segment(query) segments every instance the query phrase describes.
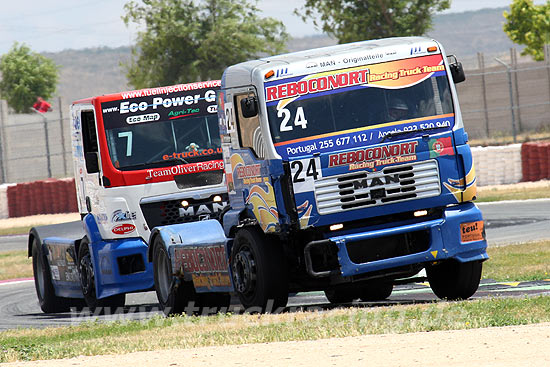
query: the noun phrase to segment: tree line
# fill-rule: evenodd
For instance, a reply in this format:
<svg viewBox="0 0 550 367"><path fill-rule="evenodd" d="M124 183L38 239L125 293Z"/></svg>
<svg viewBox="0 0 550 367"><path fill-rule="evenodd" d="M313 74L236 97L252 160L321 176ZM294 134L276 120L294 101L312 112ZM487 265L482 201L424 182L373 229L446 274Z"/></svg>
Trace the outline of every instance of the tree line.
<svg viewBox="0 0 550 367"><path fill-rule="evenodd" d="M127 27L139 27L136 42L132 49L132 60L125 66L128 83L136 89L220 78L227 66L248 60L284 52L289 36L283 23L271 17L262 17L256 1L244 0L143 0L128 2L124 7L125 13L122 18ZM306 0L305 4L293 12L305 21L311 19L317 28L342 43L389 37L423 35L431 29L433 14L450 8L451 0ZM15 43L7 54L0 57L0 98L6 99L10 107L18 113L30 112L37 97L49 98L54 95L58 79L58 68L53 61L33 51L26 45ZM538 60L544 57L542 46L550 42L550 2L545 5L534 5L532 0L514 0L509 11L504 13L505 21L504 30L513 42L528 45L523 52L532 55Z"/></svg>

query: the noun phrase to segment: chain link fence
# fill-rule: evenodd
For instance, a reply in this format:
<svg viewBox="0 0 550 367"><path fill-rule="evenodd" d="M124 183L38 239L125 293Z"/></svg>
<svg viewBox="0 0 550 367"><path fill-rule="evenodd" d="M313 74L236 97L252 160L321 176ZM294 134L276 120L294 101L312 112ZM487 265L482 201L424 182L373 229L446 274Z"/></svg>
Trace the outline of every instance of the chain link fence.
<svg viewBox="0 0 550 367"><path fill-rule="evenodd" d="M489 59L482 54L478 54L478 68L466 70L466 81L457 85L461 110L465 126L471 141L475 144L497 144L528 139L533 136L550 138L550 56L543 62L526 62L518 63L516 49L511 49L508 57L494 58ZM5 101L0 101L0 184L7 183L28 182L52 177L57 178L72 176L72 166L70 128L67 107L62 105L62 99L58 98L53 111L45 114L10 114ZM498 66L485 67L486 63L494 65L496 60Z"/></svg>
<svg viewBox="0 0 550 367"><path fill-rule="evenodd" d="M478 54L478 69L466 71L467 79L464 83L457 85L461 109L465 126L471 140L488 140L495 143L509 141L504 137L511 137L515 143L520 138L539 133L550 137L550 62L530 62L518 64L516 49L511 49L509 58L494 58L491 62L497 61L500 65L485 68L486 61L483 54Z"/></svg>
<svg viewBox="0 0 550 367"><path fill-rule="evenodd" d="M62 103L59 97L53 107L53 111L43 114L36 113L30 114L10 114L6 101L0 99L0 183L9 183L28 182L48 178L58 178L69 177L73 175L70 132L68 114L68 110Z"/></svg>

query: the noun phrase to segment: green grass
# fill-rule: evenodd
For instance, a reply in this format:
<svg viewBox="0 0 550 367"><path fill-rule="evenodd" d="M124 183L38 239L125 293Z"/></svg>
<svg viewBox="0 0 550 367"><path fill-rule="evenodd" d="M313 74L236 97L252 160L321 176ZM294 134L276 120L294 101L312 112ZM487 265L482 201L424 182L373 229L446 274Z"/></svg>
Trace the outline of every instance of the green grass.
<svg viewBox="0 0 550 367"><path fill-rule="evenodd" d="M32 226L25 226L9 228L0 228L0 236L8 235L27 234L28 234L30 230L34 225Z"/></svg>
<svg viewBox="0 0 550 367"><path fill-rule="evenodd" d="M523 200L543 198L550 198L550 187L531 188L509 187L508 188L490 189L478 189L476 202L491 202L507 200Z"/></svg>
<svg viewBox="0 0 550 367"><path fill-rule="evenodd" d="M27 256L27 251L23 250L19 251L14 251L0 252L0 280L31 277L33 276L32 265L32 261Z"/></svg>
<svg viewBox="0 0 550 367"><path fill-rule="evenodd" d="M92 322L70 327L29 330L11 330L0 333L0 362L74 357L80 355L88 355L130 353L135 351L251 343L321 339L325 338L354 336L370 334L401 333L441 330L451 330L537 323L550 321L550 296L539 296L534 298L510 299L490 299L460 302L443 302L404 306L338 309L322 312L302 312L273 315L236 315L224 314L208 317L183 316L168 318L156 317L143 321L122 321L104 324Z"/></svg>
<svg viewBox="0 0 550 367"><path fill-rule="evenodd" d="M550 241L536 241L522 244L488 248L487 252L491 258L484 263L483 274L483 278L493 279L497 281L522 281L546 279L550 278Z"/></svg>

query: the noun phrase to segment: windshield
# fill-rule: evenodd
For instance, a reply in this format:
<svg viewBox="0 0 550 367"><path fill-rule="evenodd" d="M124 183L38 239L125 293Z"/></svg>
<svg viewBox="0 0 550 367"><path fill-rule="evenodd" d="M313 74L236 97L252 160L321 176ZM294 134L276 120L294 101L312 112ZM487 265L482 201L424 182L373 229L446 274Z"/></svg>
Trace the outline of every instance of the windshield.
<svg viewBox="0 0 550 367"><path fill-rule="evenodd" d="M288 78L265 83L265 92L270 130L275 144L290 141L316 139L328 133L365 130L372 126L378 126L392 129L396 125L436 119L442 117L449 117L454 112L448 78L441 53L413 58L391 61ZM451 126L445 122L444 126Z"/></svg>
<svg viewBox="0 0 550 367"><path fill-rule="evenodd" d="M147 166L157 166L199 162L211 160L221 159L221 148L218 127L217 114L206 116L190 117L144 124L138 124L106 130L107 139L111 160L114 166L122 171L135 168L142 169Z"/></svg>
<svg viewBox="0 0 550 367"><path fill-rule="evenodd" d="M342 131L392 122L452 113L453 107L447 77L443 75L427 79L416 85L400 89L387 89L362 86L358 88L326 94L314 95L300 98L288 104L281 109L277 103L272 103L268 108L268 116L272 136L275 143L313 136L338 131Z"/></svg>

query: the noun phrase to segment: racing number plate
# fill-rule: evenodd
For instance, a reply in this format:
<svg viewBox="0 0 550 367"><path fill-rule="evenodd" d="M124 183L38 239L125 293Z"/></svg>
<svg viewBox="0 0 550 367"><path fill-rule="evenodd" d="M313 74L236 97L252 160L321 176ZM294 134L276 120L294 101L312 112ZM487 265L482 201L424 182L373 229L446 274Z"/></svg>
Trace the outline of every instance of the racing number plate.
<svg viewBox="0 0 550 367"><path fill-rule="evenodd" d="M313 157L313 158L294 160L290 162L291 173L294 191L296 193L298 193L314 191L314 181L322 178L322 172L321 168L320 157Z"/></svg>

